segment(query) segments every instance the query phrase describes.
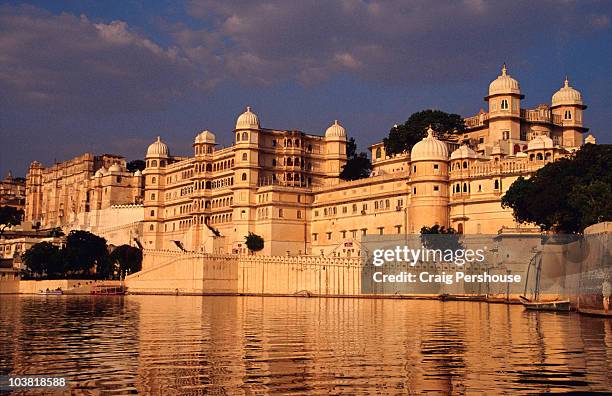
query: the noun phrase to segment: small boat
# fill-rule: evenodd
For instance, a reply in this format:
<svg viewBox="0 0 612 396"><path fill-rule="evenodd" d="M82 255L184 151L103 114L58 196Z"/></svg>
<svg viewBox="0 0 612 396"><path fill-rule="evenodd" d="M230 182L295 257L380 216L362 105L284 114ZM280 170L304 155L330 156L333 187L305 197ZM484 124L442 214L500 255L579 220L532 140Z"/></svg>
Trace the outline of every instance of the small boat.
<svg viewBox="0 0 612 396"><path fill-rule="evenodd" d="M571 309L570 300L539 301L540 293L541 272L542 260L541 252L537 252L528 264L527 273L525 281L525 287L524 294L518 297L526 310L548 311L565 312L569 312ZM527 293L530 269L533 264L536 270L535 288L533 291L533 300L525 297Z"/></svg>
<svg viewBox="0 0 612 396"><path fill-rule="evenodd" d="M64 292L60 289L51 290L47 289L48 290L39 290L38 293L40 295L62 295L63 293Z"/></svg>
<svg viewBox="0 0 612 396"><path fill-rule="evenodd" d="M532 301L523 296L520 296L521 303L522 303L525 309L529 310L550 311L565 312L569 312L571 308L569 300L565 300L545 301L546 302L538 301Z"/></svg>

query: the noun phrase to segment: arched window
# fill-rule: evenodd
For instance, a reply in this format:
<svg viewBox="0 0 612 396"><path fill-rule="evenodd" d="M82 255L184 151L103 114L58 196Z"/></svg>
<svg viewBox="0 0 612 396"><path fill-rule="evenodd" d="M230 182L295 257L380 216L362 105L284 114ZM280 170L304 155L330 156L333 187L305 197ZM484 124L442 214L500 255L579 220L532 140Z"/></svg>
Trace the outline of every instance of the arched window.
<svg viewBox="0 0 612 396"><path fill-rule="evenodd" d="M545 159L548 161L552 160L551 159L551 153L549 152L545 154Z"/></svg>
<svg viewBox="0 0 612 396"><path fill-rule="evenodd" d="M569 120L573 119L572 118L572 114L570 110L566 110L564 114L564 119Z"/></svg>
<svg viewBox="0 0 612 396"><path fill-rule="evenodd" d="M494 189L497 190L499 189L499 182L500 181L496 180L494 182Z"/></svg>
<svg viewBox="0 0 612 396"><path fill-rule="evenodd" d="M468 168L468 164L467 161L464 161L463 164L463 168L466 169Z"/></svg>
<svg viewBox="0 0 612 396"><path fill-rule="evenodd" d="M295 147L300 147L300 143L298 139L295 139Z"/></svg>
<svg viewBox="0 0 612 396"><path fill-rule="evenodd" d="M248 141L248 134L247 132L243 132L242 135L242 141Z"/></svg>
<svg viewBox="0 0 612 396"><path fill-rule="evenodd" d="M242 173L241 179L242 181L246 181L247 179L247 175L246 173Z"/></svg>
<svg viewBox="0 0 612 396"><path fill-rule="evenodd" d="M377 148L376 151L376 159L380 159L382 155L382 153L381 148Z"/></svg>
<svg viewBox="0 0 612 396"><path fill-rule="evenodd" d="M457 232L460 234L464 233L463 232L463 223L459 223L458 225Z"/></svg>
<svg viewBox="0 0 612 396"><path fill-rule="evenodd" d="M167 166L166 165L166 160L161 160L160 162L160 166L163 167Z"/></svg>
<svg viewBox="0 0 612 396"><path fill-rule="evenodd" d="M272 166L276 166L277 164L277 163L276 159L272 159Z"/></svg>
<svg viewBox="0 0 612 396"><path fill-rule="evenodd" d="M237 133L236 136L236 141L239 142L240 140L240 133Z"/></svg>
<svg viewBox="0 0 612 396"><path fill-rule="evenodd" d="M150 211L150 215L151 217L155 216L155 211L153 210Z"/></svg>
<svg viewBox="0 0 612 396"><path fill-rule="evenodd" d="M154 231L154 226L152 223L149 227L150 232L151 231Z"/></svg>
<svg viewBox="0 0 612 396"><path fill-rule="evenodd" d="M507 110L509 108L508 101L507 99L502 99L501 104L501 109L503 110Z"/></svg>
<svg viewBox="0 0 612 396"><path fill-rule="evenodd" d="M155 200L156 198L156 194L155 193L151 193L151 200Z"/></svg>
<svg viewBox="0 0 612 396"><path fill-rule="evenodd" d="M535 157L535 155L534 154L530 154L530 161L534 161Z"/></svg>
<svg viewBox="0 0 612 396"><path fill-rule="evenodd" d="M248 153L243 153L242 156L242 161L246 161L248 157L247 154Z"/></svg>
<svg viewBox="0 0 612 396"><path fill-rule="evenodd" d="M463 192L466 193L468 192L468 187L467 183L464 183L463 186Z"/></svg>
<svg viewBox="0 0 612 396"><path fill-rule="evenodd" d="M153 167L157 167L157 162L156 160L152 160L151 162L151 166Z"/></svg>
<svg viewBox="0 0 612 396"><path fill-rule="evenodd" d="M291 166L293 165L292 161L292 157L291 159L290 157L286 159L286 164L287 166Z"/></svg>
<svg viewBox="0 0 612 396"><path fill-rule="evenodd" d="M536 155L537 160L543 160L543 156L542 153L537 153L537 157Z"/></svg>

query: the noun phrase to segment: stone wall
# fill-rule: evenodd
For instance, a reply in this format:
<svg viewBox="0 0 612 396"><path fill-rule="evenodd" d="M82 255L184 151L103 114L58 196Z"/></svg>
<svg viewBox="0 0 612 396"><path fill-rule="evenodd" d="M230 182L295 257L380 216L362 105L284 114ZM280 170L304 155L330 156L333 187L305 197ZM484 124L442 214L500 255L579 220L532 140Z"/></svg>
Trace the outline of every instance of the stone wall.
<svg viewBox="0 0 612 396"><path fill-rule="evenodd" d="M215 255L195 253L179 253L171 251L146 250L144 255L143 270L126 278L126 285L132 293L183 293L288 295L301 294L324 295L358 295L360 290L361 277L361 269L359 260L332 258L297 256L261 256Z"/></svg>

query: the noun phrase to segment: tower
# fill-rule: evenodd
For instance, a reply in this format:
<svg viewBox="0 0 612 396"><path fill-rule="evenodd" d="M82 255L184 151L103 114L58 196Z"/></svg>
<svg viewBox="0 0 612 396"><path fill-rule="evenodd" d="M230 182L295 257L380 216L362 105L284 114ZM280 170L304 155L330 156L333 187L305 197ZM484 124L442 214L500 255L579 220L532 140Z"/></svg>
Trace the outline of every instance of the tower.
<svg viewBox="0 0 612 396"><path fill-rule="evenodd" d="M234 196L233 200L234 206L233 214L234 234L233 241L242 241L244 236L248 235L248 231L253 231L253 222L255 219L255 196L259 175L259 137L260 123L256 114L252 112L250 107L247 107L245 112L240 115L237 119L236 126L234 132L236 139L234 163L234 183L232 187ZM234 246L235 250L243 247L245 243L238 243L243 246Z"/></svg>
<svg viewBox="0 0 612 396"><path fill-rule="evenodd" d="M161 212L162 204L161 192L165 183L163 176L165 168L168 164L169 158L169 153L168 146L162 142L160 137L158 136L156 141L148 147L145 159L146 167L143 173L145 189L143 202L145 211L144 216L144 227L143 231L144 239L144 244L146 248L160 248L162 245L162 233L164 230L160 229L163 217Z"/></svg>
<svg viewBox="0 0 612 396"><path fill-rule="evenodd" d="M502 67L501 74L494 80L489 85L488 95L484 98L488 103L489 113L488 117L489 131L489 141L492 147L499 141L504 153L511 153L510 149L514 143L520 141L520 113L521 99L525 98L521 93L519 83L507 73L507 68L505 64Z"/></svg>
<svg viewBox="0 0 612 396"><path fill-rule="evenodd" d="M449 227L449 211L448 207L449 199L448 185L449 175L448 163L449 157L447 145L434 136L434 132L430 126L427 132L427 136L415 145L411 150L410 165L411 166L409 183L410 187L410 198L408 210L408 233L419 233L422 227L437 224L445 227Z"/></svg>
<svg viewBox="0 0 612 396"><path fill-rule="evenodd" d="M580 92L569 85L569 81L566 76L564 86L555 93L552 97L552 113L554 118L555 124L561 124L561 133L564 146L575 147L582 145L583 141L583 132L588 131L583 126L583 122L582 118L583 112L587 107L583 102L582 97Z"/></svg>
<svg viewBox="0 0 612 396"><path fill-rule="evenodd" d="M347 140L346 131L336 119L330 127L328 127L325 133L325 147L326 167L325 171L328 182L338 178L343 168L347 161L347 155L346 150Z"/></svg>
<svg viewBox="0 0 612 396"><path fill-rule="evenodd" d="M42 176L43 168L41 163L37 161L33 161L30 165L26 178L26 193L25 216L25 220L37 224L38 222L42 222L42 203L43 205Z"/></svg>

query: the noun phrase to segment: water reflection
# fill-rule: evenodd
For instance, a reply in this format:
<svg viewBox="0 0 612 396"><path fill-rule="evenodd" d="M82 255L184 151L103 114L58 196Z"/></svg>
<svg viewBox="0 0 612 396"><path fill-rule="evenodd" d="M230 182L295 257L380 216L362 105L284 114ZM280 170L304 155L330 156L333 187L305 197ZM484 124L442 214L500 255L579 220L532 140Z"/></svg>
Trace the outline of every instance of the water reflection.
<svg viewBox="0 0 612 396"><path fill-rule="evenodd" d="M175 394L419 394L425 392L461 394L475 392L513 393L517 391L567 392L571 390L602 392L612 390L612 325L611 320L566 314L524 312L522 307L496 304L427 301L289 298L152 296L103 297L51 296L45 297L1 296L0 304L0 374L34 374L66 376L72 381L72 392L86 393L101 389L106 393Z"/></svg>

